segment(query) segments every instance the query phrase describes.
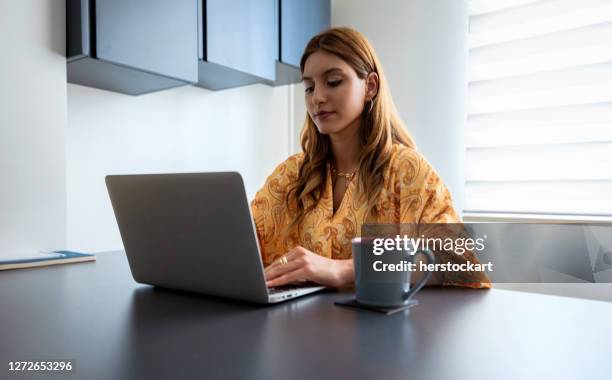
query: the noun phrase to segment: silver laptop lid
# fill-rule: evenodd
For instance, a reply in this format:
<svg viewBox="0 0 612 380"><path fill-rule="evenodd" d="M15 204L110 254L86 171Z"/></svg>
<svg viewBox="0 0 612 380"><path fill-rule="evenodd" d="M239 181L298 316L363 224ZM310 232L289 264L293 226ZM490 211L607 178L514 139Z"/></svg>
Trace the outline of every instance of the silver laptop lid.
<svg viewBox="0 0 612 380"><path fill-rule="evenodd" d="M268 297L256 233L242 178L238 172L155 174L139 175L111 175L106 177L106 183L134 280L142 283L258 302L267 302Z"/></svg>

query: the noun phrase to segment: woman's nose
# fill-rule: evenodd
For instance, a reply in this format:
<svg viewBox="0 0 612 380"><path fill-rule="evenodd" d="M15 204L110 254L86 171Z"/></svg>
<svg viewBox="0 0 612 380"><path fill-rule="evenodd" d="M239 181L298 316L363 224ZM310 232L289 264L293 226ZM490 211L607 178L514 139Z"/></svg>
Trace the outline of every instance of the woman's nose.
<svg viewBox="0 0 612 380"><path fill-rule="evenodd" d="M312 101L315 106L326 101L326 96L323 89L320 89L321 86L317 86L313 91Z"/></svg>

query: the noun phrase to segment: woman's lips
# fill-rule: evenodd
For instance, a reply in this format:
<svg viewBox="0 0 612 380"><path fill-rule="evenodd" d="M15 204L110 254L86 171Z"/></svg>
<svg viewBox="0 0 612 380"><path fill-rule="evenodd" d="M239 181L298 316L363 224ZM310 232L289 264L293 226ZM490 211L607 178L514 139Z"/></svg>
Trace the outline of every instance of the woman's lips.
<svg viewBox="0 0 612 380"><path fill-rule="evenodd" d="M316 116L317 119L323 120L334 114L334 112L320 112L322 113L318 113Z"/></svg>

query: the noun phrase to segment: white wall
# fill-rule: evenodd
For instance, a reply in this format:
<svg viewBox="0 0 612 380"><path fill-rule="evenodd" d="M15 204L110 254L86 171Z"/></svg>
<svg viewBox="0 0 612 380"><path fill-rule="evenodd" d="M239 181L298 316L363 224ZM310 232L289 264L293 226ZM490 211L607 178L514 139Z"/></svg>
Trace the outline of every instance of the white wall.
<svg viewBox="0 0 612 380"><path fill-rule="evenodd" d="M65 147L66 109L65 24L65 0L42 1L38 0L1 0L0 5L0 45L2 49L0 66L0 257L26 256L45 249L60 249L65 246L66 224Z"/></svg>
<svg viewBox="0 0 612 380"><path fill-rule="evenodd" d="M122 245L105 187L104 176L113 173L137 173L236 170L243 174L250 199L274 167L290 154L289 86L275 88L257 85L216 92L188 86L137 97L133 97L75 85L67 85L65 50L65 0L1 0L0 5L0 44L2 51L0 68L0 257L28 256L42 250L69 249L92 252L120 249Z"/></svg>
<svg viewBox="0 0 612 380"><path fill-rule="evenodd" d="M415 140L419 149L438 171L452 194L456 210L461 214L464 205L465 157L465 144L464 129L466 121L467 93L467 72L468 52L467 48L468 16L467 0L385 0L381 2L366 0L332 0L332 26L351 26L361 32L369 39L381 61L397 108L409 131Z"/></svg>
<svg viewBox="0 0 612 380"><path fill-rule="evenodd" d="M68 88L67 169L68 215L68 246L72 249L93 252L123 248L104 182L106 174L183 172L238 170L243 176L250 200L275 166L289 156L289 86L269 87L260 84L215 92L190 86L134 97L70 84Z"/></svg>

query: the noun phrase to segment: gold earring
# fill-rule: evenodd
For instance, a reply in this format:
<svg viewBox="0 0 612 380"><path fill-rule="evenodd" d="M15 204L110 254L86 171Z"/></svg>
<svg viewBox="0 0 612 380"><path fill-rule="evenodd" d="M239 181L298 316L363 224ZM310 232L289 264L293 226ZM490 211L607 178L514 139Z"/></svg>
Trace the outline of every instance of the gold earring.
<svg viewBox="0 0 612 380"><path fill-rule="evenodd" d="M369 103L369 107L368 114L372 112L373 107L374 103L373 99L371 99L367 102Z"/></svg>

